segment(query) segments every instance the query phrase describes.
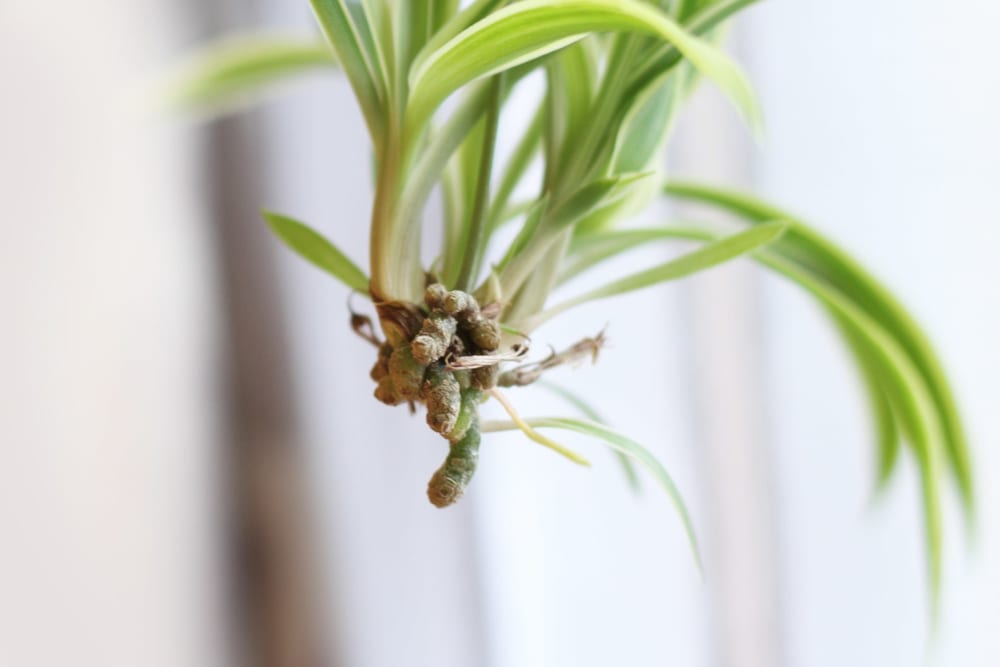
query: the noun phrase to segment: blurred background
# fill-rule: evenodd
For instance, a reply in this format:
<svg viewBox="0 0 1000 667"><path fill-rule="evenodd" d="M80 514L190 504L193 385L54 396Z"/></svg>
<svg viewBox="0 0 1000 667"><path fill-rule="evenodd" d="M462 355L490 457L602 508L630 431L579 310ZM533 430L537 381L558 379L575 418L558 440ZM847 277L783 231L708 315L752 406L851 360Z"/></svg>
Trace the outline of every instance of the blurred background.
<svg viewBox="0 0 1000 667"><path fill-rule="evenodd" d="M675 477L691 508L707 561L701 582L670 504L648 481L638 497L629 492L613 460L587 441L574 442L598 464L584 473L515 436L488 438L475 484L459 507L437 511L424 500L425 483L444 455L442 443L406 413L373 402L366 379L371 350L348 331L347 290L292 256L268 236L257 212L262 205L311 222L365 264L370 183L365 129L345 82L335 74L312 77L253 113L208 123L149 112L150 82L198 43L248 27L273 27L301 34L314 30L307 3L272 0L110 0L86 4L7 2L0 5L0 453L0 664L23 666L559 666L994 665L1000 650L1000 431L998 423L1000 239L1000 84L996 2L771 0L737 20L730 43L759 88L769 127L765 139L754 145L713 89L702 89L682 120L668 159L675 173L750 189L799 213L871 266L924 324L953 380L975 451L981 512L975 536L951 510L940 621L930 625L915 470L905 464L885 494L874 496L874 443L858 377L820 311L798 290L742 261L612 306L582 308L537 336L561 347L608 324L609 346L597 366L564 371L560 379L594 402L611 422L653 449ZM516 399L527 415L566 412L548 396L526 392Z"/></svg>

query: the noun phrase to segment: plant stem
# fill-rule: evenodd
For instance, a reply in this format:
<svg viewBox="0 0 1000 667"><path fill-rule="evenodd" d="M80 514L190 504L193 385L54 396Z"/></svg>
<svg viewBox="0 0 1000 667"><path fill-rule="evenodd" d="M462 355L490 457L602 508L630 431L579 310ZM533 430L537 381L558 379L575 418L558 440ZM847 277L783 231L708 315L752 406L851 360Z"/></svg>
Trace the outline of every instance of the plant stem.
<svg viewBox="0 0 1000 667"><path fill-rule="evenodd" d="M491 83L490 96L487 105L486 123L481 152L476 193L475 199L469 222L469 230L460 272L456 284L456 289L469 290L471 282L475 280L488 235L485 233L488 221L486 215L490 192L490 185L496 142L504 75L500 74L494 77Z"/></svg>

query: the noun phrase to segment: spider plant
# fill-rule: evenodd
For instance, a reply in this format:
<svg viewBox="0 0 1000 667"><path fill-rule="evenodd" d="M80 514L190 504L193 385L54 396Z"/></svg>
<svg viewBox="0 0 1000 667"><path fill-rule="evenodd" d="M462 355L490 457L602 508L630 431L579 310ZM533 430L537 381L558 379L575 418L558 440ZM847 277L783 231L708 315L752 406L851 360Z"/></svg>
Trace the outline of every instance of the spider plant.
<svg viewBox="0 0 1000 667"><path fill-rule="evenodd" d="M962 428L946 378L924 334L894 297L841 249L791 214L741 193L668 180L660 159L679 109L702 78L717 86L756 131L760 118L754 95L741 70L718 46L726 21L755 0L435 0L311 0L323 40L252 35L208 49L186 72L175 99L185 106L228 108L276 81L315 68L338 68L351 84L372 142L375 190L370 223L370 275L307 224L276 213L264 214L273 231L296 252L373 302L382 335L365 316L353 315L354 329L374 345L374 397L391 405L425 406L428 426L447 440L450 453L429 484L428 497L437 506L457 501L473 476L482 434L511 428L581 464L587 461L539 431L562 428L596 437L616 449L632 476L630 458L649 469L675 502L694 546L690 519L667 471L643 447L605 425L576 394L555 387L583 417L521 418L503 391L537 382L553 367L596 354L603 338L586 338L533 364L524 362L533 333L541 324L578 305L678 279L745 254L799 284L825 308L858 364L875 418L879 486L888 482L906 442L920 472L931 589L938 590L941 566L942 480L950 472L969 516L973 505L972 472ZM686 254L552 304L552 290L609 259L650 243L698 243ZM633 216L661 196L727 212L730 223L636 224ZM436 189L445 203L437 259L425 267L412 249L421 246L426 203ZM505 105L528 76L545 81L530 122L519 125ZM509 414L510 422L480 422L479 406L492 398ZM499 128L520 133L510 157L500 161L496 151ZM541 163L540 178L528 167Z"/></svg>

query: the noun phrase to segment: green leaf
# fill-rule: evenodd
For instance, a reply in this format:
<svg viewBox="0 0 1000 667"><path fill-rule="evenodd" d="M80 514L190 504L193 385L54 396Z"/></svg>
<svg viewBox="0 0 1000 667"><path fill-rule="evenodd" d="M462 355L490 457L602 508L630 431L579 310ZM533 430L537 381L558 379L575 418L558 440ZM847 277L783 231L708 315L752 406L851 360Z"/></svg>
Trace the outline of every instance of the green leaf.
<svg viewBox="0 0 1000 667"><path fill-rule="evenodd" d="M556 173L560 171L561 159L559 155L564 149L572 146L569 138L577 136L589 119L593 94L593 83L596 78L596 66L591 61L586 42L578 42L563 49L546 60L546 71L548 84L545 108L546 129L545 134L547 158L545 164L547 172L544 181L546 185L552 184Z"/></svg>
<svg viewBox="0 0 1000 667"><path fill-rule="evenodd" d="M648 170L652 161L662 155L673 120L686 94L691 73L683 67L644 97L637 96L638 104L634 104L632 111L619 133L615 150L615 172Z"/></svg>
<svg viewBox="0 0 1000 667"><path fill-rule="evenodd" d="M857 350L858 362L865 372L878 379L878 402L875 406L877 419L892 419L892 425L880 422L881 438L895 437L895 423L899 424L913 447L921 477L930 585L935 607L940 587L941 559L941 516L939 483L940 467L938 460L942 437L941 422L933 408L933 399L914 364L899 341L871 315L819 275L790 259L789 246L780 241L754 254L755 259L794 281L811 293L830 311L852 348ZM718 234L706 228L676 228L676 237L709 241L718 238ZM883 447L896 445L883 443Z"/></svg>
<svg viewBox="0 0 1000 667"><path fill-rule="evenodd" d="M500 265L501 271L500 280L506 294L516 294L534 272L538 271L539 264L560 240L568 242L572 226L581 221L584 217L613 206L637 190L653 173L623 174L598 180L583 186L561 203L545 210L535 210L528 218ZM558 256L546 266L554 273L557 267ZM544 288L538 296L543 299L549 290Z"/></svg>
<svg viewBox="0 0 1000 667"><path fill-rule="evenodd" d="M365 19L365 6L343 0L310 0L315 14L328 41L335 51L357 97L373 139L378 143L381 134L387 102L387 83L385 74L377 57L371 27ZM351 11L350 6L355 6L355 11Z"/></svg>
<svg viewBox="0 0 1000 667"><path fill-rule="evenodd" d="M538 228L545 213L548 202L547 196L531 203L526 212L524 223L497 266L497 270L501 272L519 255L528 244ZM505 293L509 293L506 288L501 277L500 282Z"/></svg>
<svg viewBox="0 0 1000 667"><path fill-rule="evenodd" d="M613 282L568 300L530 318L524 329L530 331L557 314L586 302L611 297L655 285L659 283L684 277L715 266L744 254L757 250L779 238L788 226L782 222L770 222L713 242L700 249L660 265Z"/></svg>
<svg viewBox="0 0 1000 667"><path fill-rule="evenodd" d="M337 61L328 46L316 41L273 34L254 34L224 40L201 51L177 73L169 94L170 105L183 109L209 109L215 111L224 111L254 102L278 82L306 72L335 69Z"/></svg>
<svg viewBox="0 0 1000 667"><path fill-rule="evenodd" d="M423 52L414 63L410 76L410 122L420 128L436 107L454 91L473 80L505 70L568 46L592 32L635 31L652 35L672 44L704 74L724 91L755 127L758 123L759 115L756 101L751 88L739 68L719 50L687 32L660 10L639 0L523 0L486 16L435 50Z"/></svg>
<svg viewBox="0 0 1000 667"><path fill-rule="evenodd" d="M593 422L607 426L607 422L602 417L589 403L576 393L561 385L545 380L540 380L534 384L557 395L575 408L585 417ZM637 493L640 489L638 474L631 458L615 448L613 451L622 468L629 486L633 492Z"/></svg>
<svg viewBox="0 0 1000 667"><path fill-rule="evenodd" d="M562 284L602 262L628 251L652 242L677 238L677 229L669 227L644 227L640 228L603 230L576 236L573 240L558 282Z"/></svg>
<svg viewBox="0 0 1000 667"><path fill-rule="evenodd" d="M668 72L680 61L684 54L673 45L665 44L656 49L647 51L642 61L632 73L628 88L631 95L638 95L656 82L664 72ZM702 36L722 25L724 21L743 9L761 0L719 0L684 21L684 27L693 34Z"/></svg>
<svg viewBox="0 0 1000 667"><path fill-rule="evenodd" d="M600 179L584 186L559 205L555 207L546 220L546 229L553 231L561 231L579 221L584 217L598 210L606 208L616 203L630 194L645 180L655 176L654 172L642 172L640 173L626 173Z"/></svg>
<svg viewBox="0 0 1000 667"><path fill-rule="evenodd" d="M468 6L452 16L445 22L427 42L424 47L414 60L414 64L421 62L430 54L439 49L470 26L484 18L507 0L476 0Z"/></svg>
<svg viewBox="0 0 1000 667"><path fill-rule="evenodd" d="M293 250L314 265L328 272L348 287L365 295L368 295L368 278L351 260L328 240L308 226L299 221L273 212L264 211L263 215L273 232Z"/></svg>
<svg viewBox="0 0 1000 667"><path fill-rule="evenodd" d="M893 410L898 411L914 447L921 478L930 585L935 610L940 589L942 550L942 520L941 516L937 444L941 434L940 425L932 406L932 397L919 377L919 372L896 339L861 309L847 298L788 261L771 254L762 258L764 263L795 281L812 293L833 310L849 328L857 343L864 346L882 381L888 383L888 392L893 401Z"/></svg>
<svg viewBox="0 0 1000 667"><path fill-rule="evenodd" d="M496 188L488 217L491 231L495 231L503 222L511 218L509 202L514 190L521 181L540 145L541 141L542 128L544 123L544 106L538 110L516 146L510 158L504 168L499 182ZM523 211L516 206L512 209Z"/></svg>
<svg viewBox="0 0 1000 667"><path fill-rule="evenodd" d="M917 369L932 398L934 411L941 422L950 466L960 489L965 509L971 520L974 510L974 486L971 462L963 427L949 383L941 365L924 333L895 297L856 262L834 244L787 213L746 195L693 184L674 183L666 186L666 192L672 196L701 202L720 207L756 224L777 215L790 223L789 231L780 243L783 254L818 275L842 292L874 319L898 341Z"/></svg>
<svg viewBox="0 0 1000 667"><path fill-rule="evenodd" d="M555 428L573 431L599 439L617 451L630 457L647 469L666 492L682 521L688 541L700 572L703 571L699 547L689 512L675 483L663 465L644 447L620 433L596 422L569 418L543 417L524 419L526 423L535 428ZM482 427L483 432L513 430L518 428L513 422L485 422Z"/></svg>
<svg viewBox="0 0 1000 667"><path fill-rule="evenodd" d="M461 102L441 128L434 131L412 170L412 176L408 179L401 198L401 207L405 210L415 210L423 208L435 184L440 178L448 161L470 134L472 130L482 118L493 96L491 82L483 81L469 88Z"/></svg>
<svg viewBox="0 0 1000 667"><path fill-rule="evenodd" d="M879 363L863 340L854 331L850 324L831 309L831 315L846 342L850 348L856 361L867 391L875 425L875 440L878 446L877 487L881 489L888 483L899 456L901 435L892 405L893 401L892 386L884 380Z"/></svg>

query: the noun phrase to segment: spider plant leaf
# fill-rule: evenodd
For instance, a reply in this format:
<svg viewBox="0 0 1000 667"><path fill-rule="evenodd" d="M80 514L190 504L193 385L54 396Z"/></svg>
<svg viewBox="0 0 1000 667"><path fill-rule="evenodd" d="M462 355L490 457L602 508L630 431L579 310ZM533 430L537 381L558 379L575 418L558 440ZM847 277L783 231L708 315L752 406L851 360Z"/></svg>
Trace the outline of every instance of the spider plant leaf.
<svg viewBox="0 0 1000 667"><path fill-rule="evenodd" d="M546 380L539 380L535 385L544 388L563 399L577 410L590 421L607 426L607 422L602 417L597 410L578 394L563 386ZM632 459L618 449L614 449L613 453L619 462L626 477L627 482L630 488L634 493L638 493L640 489L639 477Z"/></svg>
<svg viewBox="0 0 1000 667"><path fill-rule="evenodd" d="M873 359L869 349L835 311L828 309L843 338L850 348L868 392L876 430L875 440L878 445L877 483L880 488L886 484L898 459L901 436L897 419L894 415L890 398L891 389L883 379L880 367ZM576 259L565 270L562 280L567 280L605 259L651 241L674 238L713 240L719 236L689 227L689 231L683 232L676 226L623 230L585 237L578 243ZM780 253L780 242L768 250Z"/></svg>
<svg viewBox="0 0 1000 667"><path fill-rule="evenodd" d="M924 333L895 297L856 262L834 244L787 213L746 195L693 184L673 183L666 186L666 192L672 196L713 205L729 211L755 224L777 215L789 221L790 229L780 244L784 254L823 278L845 294L897 339L917 369L932 398L933 408L942 424L949 464L960 491L967 516L971 521L974 514L974 482L969 451L962 424L951 389L939 360Z"/></svg>
<svg viewBox="0 0 1000 667"><path fill-rule="evenodd" d="M545 110L546 171L545 184L553 183L556 172L560 172L560 161L566 158L560 153L573 147L570 137L578 136L581 128L589 121L593 94L593 82L596 77L595 65L591 60L585 40L568 46L546 59L547 91Z"/></svg>
<svg viewBox="0 0 1000 667"><path fill-rule="evenodd" d="M476 79L499 72L563 48L594 32L619 31L637 31L654 36L672 44L702 73L720 87L755 127L758 123L759 115L756 100L749 84L739 68L721 51L689 33L659 9L638 0L523 0L489 14L434 50L425 50L415 62L410 74L410 122L420 128L436 107L456 89Z"/></svg>
<svg viewBox="0 0 1000 667"><path fill-rule="evenodd" d="M821 276L793 260L788 246L781 242L777 242L754 254L755 259L797 283L815 296L831 313L857 356L859 365L879 381L879 401L886 399L888 406L880 403L873 405L874 410L887 410L875 416L880 419L892 419L901 429L913 447L921 479L928 562L928 577L933 598L931 607L936 610L940 584L942 535L939 480L940 468L938 449L942 448L942 424L933 408L933 399L917 368L901 343L870 314ZM699 239L708 242L720 238L718 234L706 228L675 228L676 238ZM880 429L885 429L884 438L890 432L888 424L880 424Z"/></svg>
<svg viewBox="0 0 1000 667"><path fill-rule="evenodd" d="M618 255L652 242L678 238L678 229L676 225L665 227L650 227L603 230L574 236L565 264L560 273L558 284L562 284L597 265Z"/></svg>
<svg viewBox="0 0 1000 667"><path fill-rule="evenodd" d="M660 265L617 280L556 305L530 318L525 328L530 331L548 319L575 306L591 301L619 295L690 275L707 269L763 247L779 238L788 227L784 222L776 221L763 224L712 242L702 248Z"/></svg>
<svg viewBox="0 0 1000 667"><path fill-rule="evenodd" d="M500 261L496 266L497 272L501 274L500 282L503 286L502 273L506 268L522 251L529 243L534 236L544 216L548 202L547 195L533 202L526 213L524 223Z"/></svg>
<svg viewBox="0 0 1000 667"><path fill-rule="evenodd" d="M311 263L329 273L351 289L367 295L369 279L351 260L332 243L320 234L305 224L292 218L264 210L263 216L274 233L293 250Z"/></svg>
<svg viewBox="0 0 1000 667"><path fill-rule="evenodd" d="M422 61L430 53L436 51L472 25L484 18L508 0L475 0L459 12L451 15L427 42L424 47L414 60L414 64Z"/></svg>
<svg viewBox="0 0 1000 667"><path fill-rule="evenodd" d="M628 88L632 95L636 95L654 85L665 73L672 71L673 67L682 59L683 55L673 44L662 44L655 49L647 50L641 62L637 63L638 67L629 73L630 82ZM703 36L720 26L730 17L749 6L755 4L761 0L718 0L683 21L684 27L692 34Z"/></svg>
<svg viewBox="0 0 1000 667"><path fill-rule="evenodd" d="M632 111L619 132L614 158L614 170L618 172L639 171L648 169L652 159L662 154L674 118L685 96L692 73L686 68L681 68L646 96L636 96L638 104L633 104Z"/></svg>
<svg viewBox="0 0 1000 667"><path fill-rule="evenodd" d="M936 609L940 589L942 554L942 521L939 484L940 468L938 449L942 426L933 408L933 398L920 376L920 372L898 340L851 300L791 262L772 254L764 253L763 262L801 285L834 311L850 329L858 344L864 345L870 355L871 363L878 364L880 378L889 384L888 395L892 397L894 410L898 411L915 451L915 456L920 472L928 562L928 575L932 598L932 608Z"/></svg>
<svg viewBox="0 0 1000 667"><path fill-rule="evenodd" d="M620 433L602 424L591 421L571 418L542 417L525 419L526 423L535 428L555 428L573 431L599 439L612 448L632 458L650 472L666 493L681 519L693 555L700 573L702 570L702 563L697 539L689 512L674 481L662 464L643 446ZM511 422L491 422L483 423L482 432L493 431L512 430L518 427Z"/></svg>
<svg viewBox="0 0 1000 667"><path fill-rule="evenodd" d="M379 139L387 102L388 86L386 75L378 59L372 31L367 19L364 5L343 0L309 0L324 34L337 55L339 61L351 84L360 105L373 139Z"/></svg>
<svg viewBox="0 0 1000 667"><path fill-rule="evenodd" d="M311 39L261 33L226 39L201 51L179 71L168 95L170 105L183 110L205 109L216 112L228 111L253 103L274 88L274 84L297 75L318 70L332 70L337 64L334 55L327 45Z"/></svg>
<svg viewBox="0 0 1000 667"><path fill-rule="evenodd" d="M491 98L489 81L481 81L470 87L461 102L448 118L447 122L434 132L429 141L412 170L412 177L408 180L401 198L401 207L405 210L413 210L422 209L435 184L439 179L449 160L468 137L473 129L483 116L488 102Z"/></svg>
<svg viewBox="0 0 1000 667"><path fill-rule="evenodd" d="M545 109L542 105L536 112L530 124L521 137L503 170L499 182L496 186L488 215L490 230L495 231L504 222L524 211L519 205L509 206L511 196L527 170L540 145L545 116Z"/></svg>
<svg viewBox="0 0 1000 667"><path fill-rule="evenodd" d="M443 28L459 11L459 0L429 0L431 20L430 25L431 35L433 36L439 33Z"/></svg>
<svg viewBox="0 0 1000 667"><path fill-rule="evenodd" d="M879 364L869 348L843 317L831 310L831 314L842 336L852 351L867 391L875 425L875 439L878 455L876 485L878 489L884 488L889 480L899 458L901 433L893 408L892 386L885 381Z"/></svg>
<svg viewBox="0 0 1000 667"><path fill-rule="evenodd" d="M638 174L624 174L600 179L585 185L561 203L545 210L533 210L499 265L504 292L515 295L523 286L532 299L543 300L553 285L526 285L532 277L541 280L543 276L538 264L544 263L544 273L551 273L551 284L555 283L558 257L552 257L553 261L546 261L547 253L559 252L558 244L568 244L572 226L588 216L617 204L641 186L652 173ZM517 310L524 312L534 312L534 305L521 301Z"/></svg>
<svg viewBox="0 0 1000 667"><path fill-rule="evenodd" d="M582 187L562 203L555 207L546 220L546 230L560 231L578 222L588 215L611 206L625 198L642 185L643 181L655 176L655 172L643 172L639 173L626 173L599 179Z"/></svg>

